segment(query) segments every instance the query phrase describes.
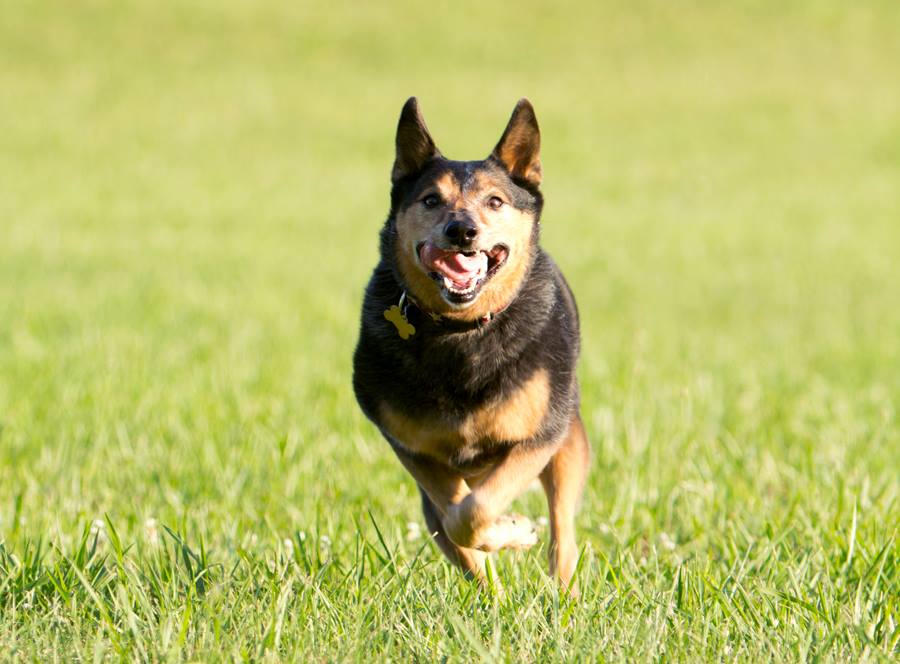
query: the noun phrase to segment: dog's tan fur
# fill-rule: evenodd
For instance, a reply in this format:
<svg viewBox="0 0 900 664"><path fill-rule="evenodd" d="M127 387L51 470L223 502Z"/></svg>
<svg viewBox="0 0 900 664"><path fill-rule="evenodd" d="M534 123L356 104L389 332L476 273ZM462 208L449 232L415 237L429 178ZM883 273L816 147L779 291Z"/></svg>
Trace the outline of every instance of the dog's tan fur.
<svg viewBox="0 0 900 664"><path fill-rule="evenodd" d="M532 219L528 215L512 206L504 204L500 210L492 210L487 203L492 196L503 197L502 190L496 181L487 174L478 172L470 183L460 183L449 173L444 173L422 192L421 197L435 193L448 205L441 210L430 210L414 204L397 215L397 264L411 295L421 304L431 311L455 320L476 320L490 312L502 310L515 296L528 265L531 251L530 232ZM469 213L478 225L483 244L488 246L501 242L509 246L509 255L503 268L484 288L479 298L473 305L458 311L441 297L438 286L423 270L416 253L416 244L421 241L439 238L447 210L464 210Z"/></svg>
<svg viewBox="0 0 900 664"><path fill-rule="evenodd" d="M395 411L385 402L381 407L384 428L395 440L402 441L403 446L412 453L440 458L455 457L465 459L465 450L474 446L484 440L522 441L527 440L536 434L548 407L550 394L548 373L542 370L531 377L514 393L503 399L485 406L472 412L459 422L442 421L430 413L414 419Z"/></svg>

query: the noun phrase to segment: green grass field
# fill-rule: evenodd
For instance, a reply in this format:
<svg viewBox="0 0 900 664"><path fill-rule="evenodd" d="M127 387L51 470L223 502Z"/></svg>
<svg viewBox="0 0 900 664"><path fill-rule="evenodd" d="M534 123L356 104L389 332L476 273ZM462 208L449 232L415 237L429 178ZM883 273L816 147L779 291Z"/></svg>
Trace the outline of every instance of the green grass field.
<svg viewBox="0 0 900 664"><path fill-rule="evenodd" d="M221 2L9 2L0 9L0 660L278 661L896 661L900 653L900 6L897 2L527 2L503 9L476 3ZM508 591L501 598L476 590L448 566L420 529L417 489L355 404L349 379L360 301L387 208L395 122L408 95L418 95L438 145L452 158L480 158L490 152L519 96L533 100L543 129L546 208L543 239L577 292L583 318L583 413L595 454L579 522L582 600L562 599L544 572L545 549L503 554L495 562ZM546 513L542 495L530 492L517 507L534 518Z"/></svg>

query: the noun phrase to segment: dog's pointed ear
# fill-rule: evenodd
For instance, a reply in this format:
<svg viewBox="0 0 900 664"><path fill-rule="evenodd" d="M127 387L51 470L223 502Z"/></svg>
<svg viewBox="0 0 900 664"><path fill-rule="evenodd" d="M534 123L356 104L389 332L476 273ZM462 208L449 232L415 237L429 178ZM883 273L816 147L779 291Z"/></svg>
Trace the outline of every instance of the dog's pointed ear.
<svg viewBox="0 0 900 664"><path fill-rule="evenodd" d="M540 132L534 110L528 99L524 98L517 103L506 128L491 156L505 167L512 177L523 180L536 187L540 185L542 178L542 172L539 154L540 150Z"/></svg>
<svg viewBox="0 0 900 664"><path fill-rule="evenodd" d="M403 107L398 124L396 138L396 156L392 172L392 182L396 183L404 177L417 173L431 160L441 156L428 130L418 104L416 97L410 97Z"/></svg>

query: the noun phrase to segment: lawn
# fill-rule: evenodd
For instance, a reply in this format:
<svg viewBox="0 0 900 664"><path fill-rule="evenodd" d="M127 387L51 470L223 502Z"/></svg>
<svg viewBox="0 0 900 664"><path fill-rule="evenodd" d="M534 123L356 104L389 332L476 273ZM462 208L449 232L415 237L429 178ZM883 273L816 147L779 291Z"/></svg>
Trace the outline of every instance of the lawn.
<svg viewBox="0 0 900 664"><path fill-rule="evenodd" d="M0 11L0 660L497 661L897 661L900 645L900 2L665 2L377 3L216 1L174 2L8 2ZM416 487L354 403L349 376L363 286L376 259L378 231L386 215L394 129L401 104L416 93L440 148L452 158L481 158L494 146L518 97L529 96L542 124L545 207L542 241L566 272L582 308L582 410L593 449L592 469L579 521L581 601L561 597L544 572L546 541L528 553L504 553L494 562L506 594L481 593L452 570L423 534ZM516 508L536 518L546 512L541 494L528 493Z"/></svg>

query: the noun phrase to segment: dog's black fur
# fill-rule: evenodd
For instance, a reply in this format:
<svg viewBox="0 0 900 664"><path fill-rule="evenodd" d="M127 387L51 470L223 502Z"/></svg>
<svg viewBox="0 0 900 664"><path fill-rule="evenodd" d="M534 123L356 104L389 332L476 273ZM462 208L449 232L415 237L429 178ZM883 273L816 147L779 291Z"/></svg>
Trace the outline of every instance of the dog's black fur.
<svg viewBox="0 0 900 664"><path fill-rule="evenodd" d="M395 265L396 217L401 208L412 204L422 180L431 181L442 171L453 171L460 179L478 169L496 171L503 167L493 160L459 162L439 157L428 164L422 172L394 183L391 194L391 210L381 232L380 259L366 289L358 344L354 357L353 384L358 401L365 414L379 427L379 404L384 401L410 418L429 412L450 423L459 421L476 408L511 393L539 368L546 369L551 378L551 405L537 435L526 441L485 441L481 458L467 463L460 471L497 457L511 444L539 445L554 442L564 433L579 402L575 368L579 347L579 319L574 297L561 272L547 253L538 246L542 198L537 190L505 175L517 208L533 210L532 249L529 268L517 294L510 304L487 325L464 330L434 320L414 307L408 308L410 321L417 329L410 339L401 340L392 324L385 320L383 312L398 302L406 287ZM393 446L404 444L385 435Z"/></svg>

